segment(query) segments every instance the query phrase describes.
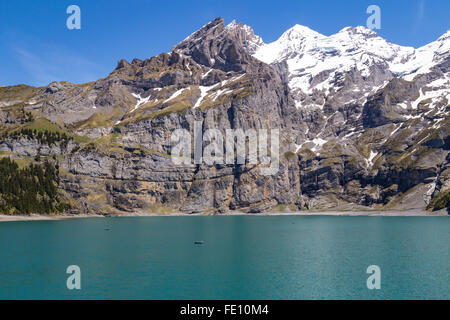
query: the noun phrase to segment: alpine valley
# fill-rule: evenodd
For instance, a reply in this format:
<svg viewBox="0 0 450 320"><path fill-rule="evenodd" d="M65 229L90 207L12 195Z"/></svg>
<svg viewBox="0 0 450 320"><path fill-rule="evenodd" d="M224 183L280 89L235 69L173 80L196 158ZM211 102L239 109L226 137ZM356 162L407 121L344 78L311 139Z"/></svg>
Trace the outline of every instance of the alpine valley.
<svg viewBox="0 0 450 320"><path fill-rule="evenodd" d="M275 42L266 44L249 26L234 21L227 25L218 17L174 46L171 51L145 60L119 61L115 70L105 78L85 84L54 82L45 87L18 86L0 87L0 155L2 159L0 192L0 208L3 214L62 212L70 214L100 214L104 215L189 213L274 212L309 210L400 210L417 209L435 211L450 207L450 30L432 43L418 49L391 44L365 27L348 27L328 37L298 24L288 30ZM260 175L259 165L248 164L218 165L195 164L178 166L171 161L171 134L177 129L194 131L194 121L202 121L202 132L215 127L224 133L226 129L280 129L279 170L275 175ZM40 204L25 207L31 200Z"/></svg>

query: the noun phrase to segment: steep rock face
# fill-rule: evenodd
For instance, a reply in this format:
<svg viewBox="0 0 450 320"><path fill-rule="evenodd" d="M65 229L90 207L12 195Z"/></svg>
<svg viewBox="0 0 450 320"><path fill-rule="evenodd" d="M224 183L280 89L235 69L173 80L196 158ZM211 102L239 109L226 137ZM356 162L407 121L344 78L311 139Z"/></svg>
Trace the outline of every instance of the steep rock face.
<svg viewBox="0 0 450 320"><path fill-rule="evenodd" d="M338 33L330 36L324 36L306 27L297 25L287 31L274 43L260 45L253 55L257 58L272 65L279 71L284 82L288 83L298 109L304 112L308 128L306 137L298 137L296 144L300 160L302 188L302 195L315 198L315 207L320 200L320 206L336 206L343 201L373 206L377 204L402 208L411 207L425 207L437 193L434 180L441 167L448 165L447 154L441 143L449 133L448 120L450 86L448 68L450 53L450 41L447 33L434 42L419 49L398 46L387 42L374 32L363 27L345 28ZM413 197L424 200L410 201ZM402 201L403 197L409 197L409 201Z"/></svg>
<svg viewBox="0 0 450 320"><path fill-rule="evenodd" d="M42 156L47 157L69 153L77 147L76 143L71 140L67 143L61 142L50 144L42 143L35 139L31 139L24 137L16 139L6 139L0 143L0 151L8 153L18 154L23 156L30 157Z"/></svg>
<svg viewBox="0 0 450 320"><path fill-rule="evenodd" d="M230 24L228 24L226 28L235 34L235 39L239 42L246 52L250 54L250 55L254 55L259 48L264 44L263 39L256 35L251 27L241 23L237 23L234 19Z"/></svg>
<svg viewBox="0 0 450 320"><path fill-rule="evenodd" d="M251 164L210 166L205 164L176 166L168 156L172 146L170 139L174 130L182 128L193 133L196 121L201 123L203 135L208 129L219 129L225 135L225 129L268 129L277 129L281 131L280 155L294 147L290 137L297 135L302 126L302 118L295 108L286 86L281 80L276 70L252 57L242 47L242 29L225 27L222 19L216 19L173 48L170 54L144 61L134 61L130 64L121 60L112 75L119 78L123 85L141 99L146 99L142 106L137 106L139 110L146 108L145 104L153 100L155 88L172 87L162 103L154 105L141 112L140 121L129 121L126 116L111 129L117 137L116 143L127 153L117 156L111 154L113 150L80 152L64 159L62 165L75 177L86 177L103 193L109 194L109 205L122 210L144 210L158 204L188 212L225 212L231 209L250 208L256 212L277 203L296 203L300 196L298 168L296 162L281 164L277 174L270 176L260 175L260 165ZM225 84L231 84L232 96L219 100L217 91L225 92ZM158 80L152 77L152 72L176 66ZM172 106L168 103L175 94L175 112L161 113ZM196 95L195 87L208 94ZM125 181L134 182L124 187L118 187ZM108 181L104 188L100 184L99 179ZM180 69L189 73L188 78ZM90 204L86 203L83 207L88 208ZM186 96L182 91L190 91ZM70 179L65 183L73 184Z"/></svg>
<svg viewBox="0 0 450 320"><path fill-rule="evenodd" d="M111 214L126 212L168 213L172 211L218 213L239 210L256 213L266 210L344 208L433 208L444 201L449 189L449 113L450 89L448 34L422 49L405 48L388 43L373 32L362 27L344 29L329 38L300 25L290 29L275 43L266 45L249 26L234 22L227 25L218 17L173 47L172 51L145 60L119 61L115 70L107 77L91 83L76 85L65 82L55 82L43 88L21 86L0 88L1 155L27 161L38 156L60 163L61 194L72 202L72 212ZM246 163L193 163L175 164L170 156L174 146L173 133L181 128L191 133L191 157L195 146L194 131L204 136L212 129L218 129L225 138L227 129L267 130L270 138L275 129L279 132L278 169L272 174L262 174L265 164ZM70 136L69 142L55 141L46 143L15 133L22 129L65 133ZM201 149L205 150L210 142L203 141Z"/></svg>

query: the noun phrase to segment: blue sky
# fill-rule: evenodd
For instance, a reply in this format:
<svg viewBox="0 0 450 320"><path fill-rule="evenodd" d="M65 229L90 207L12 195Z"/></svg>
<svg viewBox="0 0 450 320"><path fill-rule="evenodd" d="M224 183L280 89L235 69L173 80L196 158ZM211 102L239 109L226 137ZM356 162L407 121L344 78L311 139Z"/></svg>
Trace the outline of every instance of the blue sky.
<svg viewBox="0 0 450 320"><path fill-rule="evenodd" d="M64 80L76 83L88 82L107 76L115 67L119 59L124 58L130 61L135 57L144 59L170 50L172 46L203 25L218 16L222 16L227 24L233 19L250 25L267 43L275 40L287 29L296 24L302 24L326 35L332 34L347 26L365 25L368 17L366 10L369 5L374 4L380 6L382 30L376 31L388 41L403 45L418 47L435 40L449 29L450 0L344 0L340 1L332 0L278 0L274 1L234 0L159 1L149 0L0 0L0 85L12 85L22 83L38 86L46 85L53 80ZM71 3L81 7L81 30L68 30L66 26L67 8Z"/></svg>

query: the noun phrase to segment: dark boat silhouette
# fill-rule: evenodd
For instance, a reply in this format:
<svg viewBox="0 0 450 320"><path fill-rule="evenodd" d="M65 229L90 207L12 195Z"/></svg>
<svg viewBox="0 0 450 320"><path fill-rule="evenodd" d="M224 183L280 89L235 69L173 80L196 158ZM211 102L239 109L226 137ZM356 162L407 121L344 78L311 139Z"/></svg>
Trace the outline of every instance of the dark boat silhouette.
<svg viewBox="0 0 450 320"><path fill-rule="evenodd" d="M201 245L199 244L204 244L204 241L202 240L198 241L194 241L194 244Z"/></svg>

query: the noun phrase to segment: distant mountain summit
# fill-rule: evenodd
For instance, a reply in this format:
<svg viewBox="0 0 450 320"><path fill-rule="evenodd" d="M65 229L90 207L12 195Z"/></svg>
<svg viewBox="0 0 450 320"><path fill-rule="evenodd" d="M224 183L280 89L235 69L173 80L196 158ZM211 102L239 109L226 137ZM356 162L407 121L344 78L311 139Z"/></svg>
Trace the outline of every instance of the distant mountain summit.
<svg viewBox="0 0 450 320"><path fill-rule="evenodd" d="M357 87L359 97L370 93L395 77L411 81L418 75L429 73L431 69L448 60L450 52L450 37L448 32L434 42L420 48L404 47L390 43L378 36L375 32L364 27L348 27L331 36L325 36L306 27L297 25L288 30L276 41L269 44L259 44L257 50L252 50L252 54L260 60L270 64L285 64L288 81L290 87L298 101L298 105L323 107L330 90L338 91L348 91L348 99L342 103L357 102L355 97L350 93ZM343 87L338 87L342 82L342 75L350 73L357 77L354 82L347 82Z"/></svg>
<svg viewBox="0 0 450 320"><path fill-rule="evenodd" d="M66 82L55 82L40 88L21 85L0 88L0 157L8 156L26 165L47 160L58 165L60 176L57 181L59 196L72 206L69 212L78 213L122 214L126 212L165 214L172 212L224 213L233 210L256 213L270 210L287 211L322 209L350 210L363 209L422 209L439 210L449 206L450 193L450 31L431 43L418 49L391 44L365 27L347 27L329 37L298 24L284 32L278 40L267 44L247 25L233 21L226 26L222 18L216 18L175 45L170 52L143 60L119 60L116 68L106 77L93 82L77 85ZM205 132L213 128L225 133L227 129L280 130L279 169L274 175L260 175L261 164L205 164L175 165L170 156L173 145L172 134L177 129Z"/></svg>

